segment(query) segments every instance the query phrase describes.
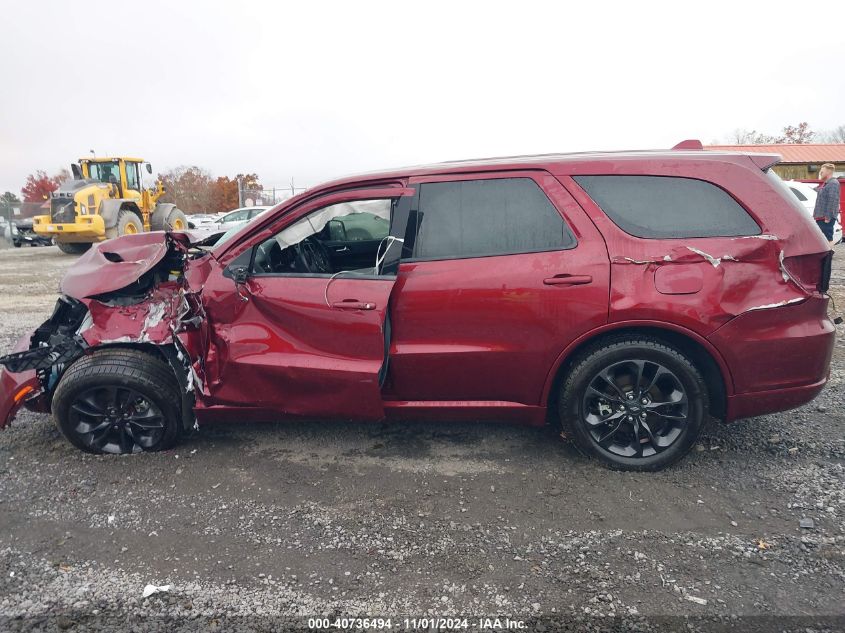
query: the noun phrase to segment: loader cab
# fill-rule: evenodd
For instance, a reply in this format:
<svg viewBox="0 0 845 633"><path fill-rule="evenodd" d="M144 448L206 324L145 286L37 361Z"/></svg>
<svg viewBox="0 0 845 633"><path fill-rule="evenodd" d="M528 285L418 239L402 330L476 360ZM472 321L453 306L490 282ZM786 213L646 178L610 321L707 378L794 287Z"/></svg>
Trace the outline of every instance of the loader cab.
<svg viewBox="0 0 845 633"><path fill-rule="evenodd" d="M117 188L116 197L128 199L140 200L142 193L141 166L143 162L141 159L121 158L110 158L106 159L81 159L80 164L83 178L95 180L104 183L112 184Z"/></svg>

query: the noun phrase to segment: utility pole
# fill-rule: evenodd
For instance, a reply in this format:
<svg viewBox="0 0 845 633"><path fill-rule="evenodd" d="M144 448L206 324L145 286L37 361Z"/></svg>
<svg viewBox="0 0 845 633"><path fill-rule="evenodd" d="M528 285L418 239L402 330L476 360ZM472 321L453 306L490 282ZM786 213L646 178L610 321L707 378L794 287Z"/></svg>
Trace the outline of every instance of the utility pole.
<svg viewBox="0 0 845 633"><path fill-rule="evenodd" d="M239 199L238 206L243 208L243 196L242 177L237 175L238 191L238 201Z"/></svg>

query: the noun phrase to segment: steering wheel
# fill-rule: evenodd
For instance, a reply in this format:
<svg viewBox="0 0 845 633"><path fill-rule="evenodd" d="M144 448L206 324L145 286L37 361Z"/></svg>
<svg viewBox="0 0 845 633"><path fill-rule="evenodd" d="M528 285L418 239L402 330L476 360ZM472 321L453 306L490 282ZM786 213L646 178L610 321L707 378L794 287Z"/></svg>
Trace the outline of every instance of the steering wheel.
<svg viewBox="0 0 845 633"><path fill-rule="evenodd" d="M299 265L308 273L320 273L331 274L333 270L328 252L324 245L317 239L311 236L296 245L296 252Z"/></svg>

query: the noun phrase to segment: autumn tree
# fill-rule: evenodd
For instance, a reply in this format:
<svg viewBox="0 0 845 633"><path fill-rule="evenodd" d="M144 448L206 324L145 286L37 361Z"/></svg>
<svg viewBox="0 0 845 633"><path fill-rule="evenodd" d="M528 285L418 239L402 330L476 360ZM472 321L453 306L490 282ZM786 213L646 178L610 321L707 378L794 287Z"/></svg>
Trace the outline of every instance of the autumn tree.
<svg viewBox="0 0 845 633"><path fill-rule="evenodd" d="M238 184L237 179L231 179L226 176L221 176L216 179L212 186L211 202L209 211L216 212L231 210L239 206Z"/></svg>
<svg viewBox="0 0 845 633"><path fill-rule="evenodd" d="M160 201L173 203L187 214L208 212L212 205L213 184L211 174L206 170L197 166L186 166L182 165L161 174L160 178L166 192Z"/></svg>
<svg viewBox="0 0 845 633"><path fill-rule="evenodd" d="M41 202L50 197L50 194L58 188L61 182L61 173L52 177L48 176L44 170L39 170L27 176L25 184L21 191L23 196L24 202Z"/></svg>
<svg viewBox="0 0 845 633"><path fill-rule="evenodd" d="M812 142L816 132L811 131L807 122L802 122L795 126L787 126L783 129L784 143L795 144L807 144Z"/></svg>

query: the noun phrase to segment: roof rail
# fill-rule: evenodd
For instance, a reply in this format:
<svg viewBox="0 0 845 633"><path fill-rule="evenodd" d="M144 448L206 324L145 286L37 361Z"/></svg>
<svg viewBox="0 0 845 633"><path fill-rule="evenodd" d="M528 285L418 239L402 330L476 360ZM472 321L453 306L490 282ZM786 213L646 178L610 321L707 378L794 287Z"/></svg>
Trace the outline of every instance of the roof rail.
<svg viewBox="0 0 845 633"><path fill-rule="evenodd" d="M680 142L671 148L673 150L703 150L703 146L700 140L696 139L688 139Z"/></svg>

